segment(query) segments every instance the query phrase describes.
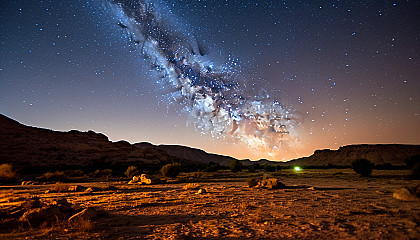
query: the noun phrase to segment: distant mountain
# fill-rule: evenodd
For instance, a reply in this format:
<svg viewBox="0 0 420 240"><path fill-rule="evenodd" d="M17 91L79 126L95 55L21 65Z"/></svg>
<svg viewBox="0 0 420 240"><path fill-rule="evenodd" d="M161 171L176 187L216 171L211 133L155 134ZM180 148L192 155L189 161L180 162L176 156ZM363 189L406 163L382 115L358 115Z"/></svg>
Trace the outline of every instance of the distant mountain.
<svg viewBox="0 0 420 240"><path fill-rule="evenodd" d="M376 164L381 164L404 165L405 160L415 155L420 155L420 145L385 144L362 144L360 145L350 145L341 147L337 150L332 150L328 149L322 150L317 150L311 156L289 161L283 164L288 165L315 166L325 166L329 164L341 166L350 166L352 161L358 158L365 158Z"/></svg>
<svg viewBox="0 0 420 240"><path fill-rule="evenodd" d="M178 161L187 165L195 165L206 164L211 161L224 164L234 158L213 154L208 154L201 150L180 146L155 146L149 143L145 143L133 145L125 141L113 142L109 141L105 135L91 131L85 132L81 132L77 130L73 130L66 132L62 132L22 125L18 122L0 114L0 163L11 163L15 169L22 171L38 171L68 169L87 168L93 169L116 168L121 170L131 165L148 168L158 168L167 163Z"/></svg>
<svg viewBox="0 0 420 240"><path fill-rule="evenodd" d="M81 169L93 169L91 170L110 168L118 170L124 170L131 165L135 165L141 168L158 169L164 164L178 161L185 165L205 165L211 162L226 166L236 158L214 154L209 154L202 150L179 145L153 145L145 142L141 143L131 144L125 141L111 142L105 135L91 131L83 132L76 130L62 132L22 125L18 122L0 114L0 163L11 163L17 171L44 172L48 170ZM375 145L352 145L341 147L337 150L316 150L312 156L284 162L277 162L265 160L254 161L242 160L242 164L246 166L254 163L265 164L314 166L333 165L350 165L355 158L366 158L377 164L389 163L395 165L403 165L406 159L415 155L420 155L420 145L401 145L397 144Z"/></svg>
<svg viewBox="0 0 420 240"><path fill-rule="evenodd" d="M139 148L152 148L164 151L169 155L175 157L185 159L202 163L206 164L212 162L219 164L223 166L228 166L231 161L235 159L235 158L229 156L225 156L221 155L208 153L202 150L184 146L178 145L152 145L151 143L144 142L140 143L132 144Z"/></svg>

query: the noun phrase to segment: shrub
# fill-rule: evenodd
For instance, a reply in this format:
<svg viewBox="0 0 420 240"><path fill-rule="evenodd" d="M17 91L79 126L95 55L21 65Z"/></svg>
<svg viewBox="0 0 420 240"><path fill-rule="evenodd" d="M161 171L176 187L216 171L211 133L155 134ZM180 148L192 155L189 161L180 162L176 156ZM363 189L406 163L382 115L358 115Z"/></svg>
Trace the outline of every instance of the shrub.
<svg viewBox="0 0 420 240"><path fill-rule="evenodd" d="M411 169L411 172L410 179L420 179L420 162L416 163Z"/></svg>
<svg viewBox="0 0 420 240"><path fill-rule="evenodd" d="M216 163L212 162L209 162L206 167L205 171L208 172L216 172L220 169L220 165Z"/></svg>
<svg viewBox="0 0 420 240"><path fill-rule="evenodd" d="M260 177L251 177L253 178L248 178L247 180L247 184L249 187L253 187L257 185L262 178Z"/></svg>
<svg viewBox="0 0 420 240"><path fill-rule="evenodd" d="M7 181L10 180L14 179L16 175L15 172L14 172L11 164L1 164L0 167L0 180L3 179Z"/></svg>
<svg viewBox="0 0 420 240"><path fill-rule="evenodd" d="M271 189L281 189L287 187L277 179L276 178L252 177L254 178L249 178L247 179L247 183L249 187L257 187Z"/></svg>
<svg viewBox="0 0 420 240"><path fill-rule="evenodd" d="M241 171L242 167L242 163L235 159L231 161L230 164L230 168L232 172L237 172Z"/></svg>
<svg viewBox="0 0 420 240"><path fill-rule="evenodd" d="M164 166L161 168L161 172L164 178L165 177L170 178L174 178L179 175L179 174L181 171L181 164L179 163L171 163L173 164L168 164Z"/></svg>
<svg viewBox="0 0 420 240"><path fill-rule="evenodd" d="M420 163L420 155L416 155L414 156L413 156L406 160L405 163L409 169L412 169L414 166L415 165L418 163Z"/></svg>
<svg viewBox="0 0 420 240"><path fill-rule="evenodd" d="M370 161L366 159L365 159L362 158L354 160L351 164L352 168L354 171L362 176L370 176L372 171L374 167L374 164L370 162Z"/></svg>
<svg viewBox="0 0 420 240"><path fill-rule="evenodd" d="M93 174L94 177L99 178L104 178L108 179L109 178L112 176L112 171L113 170L109 169L98 170L100 169L96 170Z"/></svg>
<svg viewBox="0 0 420 240"><path fill-rule="evenodd" d="M281 183L278 179L274 178L270 178L266 179L263 179L259 181L257 187L265 188L270 189L282 189L286 187L285 184Z"/></svg>
<svg viewBox="0 0 420 240"><path fill-rule="evenodd" d="M135 166L129 166L126 171L125 174L127 177L131 179L134 176L139 174L139 171L137 167Z"/></svg>
<svg viewBox="0 0 420 240"><path fill-rule="evenodd" d="M40 180L49 181L64 182L68 180L68 176L62 171L56 171L54 172L50 172L44 173L41 177L37 178Z"/></svg>
<svg viewBox="0 0 420 240"><path fill-rule="evenodd" d="M276 171L276 167L272 165L267 165L269 164L265 165L265 170L268 172L275 172Z"/></svg>

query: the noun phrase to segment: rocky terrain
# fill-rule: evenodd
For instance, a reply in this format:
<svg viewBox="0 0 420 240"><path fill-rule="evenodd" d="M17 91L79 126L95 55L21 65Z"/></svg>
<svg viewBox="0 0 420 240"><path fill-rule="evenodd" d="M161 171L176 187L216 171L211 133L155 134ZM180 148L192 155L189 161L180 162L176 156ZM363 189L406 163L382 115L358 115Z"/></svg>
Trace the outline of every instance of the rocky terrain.
<svg viewBox="0 0 420 240"><path fill-rule="evenodd" d="M248 173L228 174L224 172L217 173L214 178L203 179L199 182L192 184L183 183L140 185L129 185L125 182L89 183L79 183L80 187L71 184L15 186L0 186L0 239L7 239L402 239L420 239L420 200L416 197L406 198L401 194L401 190L420 185L420 180L405 180L406 170L376 170L371 178L361 178L349 169L341 170L336 169L324 170L311 169L296 173L286 169L272 176L279 179L283 185L278 189L272 189L248 187L244 178ZM33 199L39 199L34 206ZM37 216L45 216L42 220ZM35 225L31 229L28 224ZM46 222L50 218L55 220Z"/></svg>

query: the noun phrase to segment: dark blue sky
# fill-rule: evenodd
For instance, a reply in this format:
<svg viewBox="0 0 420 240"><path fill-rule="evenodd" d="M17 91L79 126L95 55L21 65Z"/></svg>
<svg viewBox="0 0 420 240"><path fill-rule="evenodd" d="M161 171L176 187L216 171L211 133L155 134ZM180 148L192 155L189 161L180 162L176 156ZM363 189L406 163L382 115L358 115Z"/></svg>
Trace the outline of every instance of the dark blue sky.
<svg viewBox="0 0 420 240"><path fill-rule="evenodd" d="M195 1L158 1L160 12L181 31L195 37L207 50L214 62L222 64L233 58L239 59L247 84L247 91L258 92L264 89L285 105L301 113L304 119L297 132L299 145L280 159L306 155L319 148L336 148L342 145L358 143L402 143L419 144L420 124L420 59L420 3L416 1ZM254 154L241 145L211 138L186 125L187 118L175 104L167 104L165 91L156 81L156 74L120 26L114 10L104 1L7 1L0 2L0 112L25 124L60 130L81 129L102 132L114 140L124 139L131 142L150 141L156 144L181 144L241 158L270 158L262 153Z"/></svg>

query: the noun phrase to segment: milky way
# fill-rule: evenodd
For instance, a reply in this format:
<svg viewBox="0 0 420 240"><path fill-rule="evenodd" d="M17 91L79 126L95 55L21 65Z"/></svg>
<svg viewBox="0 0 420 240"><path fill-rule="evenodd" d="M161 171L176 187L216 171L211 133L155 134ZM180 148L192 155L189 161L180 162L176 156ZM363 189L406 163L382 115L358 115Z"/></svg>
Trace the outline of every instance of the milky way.
<svg viewBox="0 0 420 240"><path fill-rule="evenodd" d="M168 99L171 104L178 103L182 106L182 110L187 113L195 128L204 134L210 133L212 137L220 139L233 139L246 144L252 149L267 152L274 156L278 153L291 150L298 142L297 127L300 123L300 115L289 108L284 107L279 101L270 98L270 94L262 88L248 87L257 85L250 82L242 71L238 61L232 58L228 63L218 64L209 58L206 46L202 46L191 33L178 26L169 20L167 9L151 1L130 1L116 0L109 2L119 19L118 24L127 35L130 43L136 45L143 57L149 61L152 68L159 72L160 78L155 82L163 88L170 89L170 93L162 97Z"/></svg>

